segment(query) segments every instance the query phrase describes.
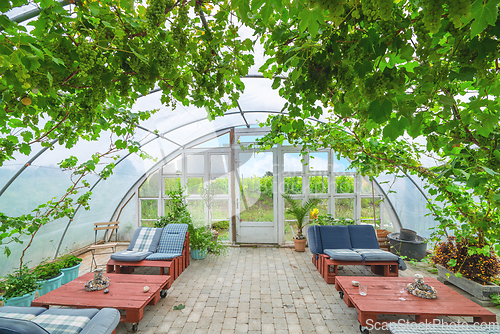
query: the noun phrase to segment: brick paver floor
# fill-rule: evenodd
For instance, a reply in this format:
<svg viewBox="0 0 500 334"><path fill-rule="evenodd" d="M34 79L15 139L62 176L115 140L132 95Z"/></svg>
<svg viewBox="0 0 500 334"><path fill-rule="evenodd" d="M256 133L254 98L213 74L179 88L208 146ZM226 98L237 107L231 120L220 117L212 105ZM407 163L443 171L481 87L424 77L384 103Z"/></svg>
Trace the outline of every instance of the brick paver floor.
<svg viewBox="0 0 500 334"><path fill-rule="evenodd" d="M360 333L357 312L354 308L348 308L335 289L334 284L326 284L312 263L310 251L299 253L290 248L264 247L231 247L226 256L219 258L208 258L204 260L192 260L190 265L173 284L166 298L162 299L155 305L145 307L144 319L140 322L138 333L310 333ZM347 266L339 271L340 275L358 276L363 275L363 266ZM436 276L411 265L407 271L400 272L400 276L413 276L417 271L427 276ZM134 274L159 274L158 268L138 268ZM120 323L117 329L117 334L124 334L131 331L131 324ZM80 275L90 269L90 258L86 254ZM472 319L444 317L445 321L472 321ZM412 319L387 315L386 319ZM390 333L386 330L374 330L370 333ZM174 310L174 306L185 305L183 310ZM364 275L373 275L367 267L364 271ZM100 259L99 263L105 263L109 257ZM487 308L499 314L497 308Z"/></svg>

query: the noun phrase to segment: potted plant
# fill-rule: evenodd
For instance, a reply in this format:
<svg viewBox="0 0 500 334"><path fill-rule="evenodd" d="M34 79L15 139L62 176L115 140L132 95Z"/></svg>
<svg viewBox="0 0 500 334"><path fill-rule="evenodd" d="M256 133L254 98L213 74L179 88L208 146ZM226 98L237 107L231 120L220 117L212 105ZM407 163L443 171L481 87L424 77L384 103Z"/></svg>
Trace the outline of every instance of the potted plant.
<svg viewBox="0 0 500 334"><path fill-rule="evenodd" d="M305 218L310 214L310 210L319 203L320 200L312 198L308 199L302 204L295 200L289 195L283 194L282 196L290 207L286 209L286 213L293 215L297 221L297 232L294 238L295 250L298 252L305 252L305 247L306 239L303 233L303 228L306 224L305 223Z"/></svg>
<svg viewBox="0 0 500 334"><path fill-rule="evenodd" d="M65 274L61 271L60 262L49 262L47 263L41 263L35 268L33 272L37 275L39 282L41 286L38 290L40 296L41 296L61 286L61 281Z"/></svg>
<svg viewBox="0 0 500 334"><path fill-rule="evenodd" d="M0 282L0 288L3 292L3 294L0 298L6 306L23 306L27 307L31 305L31 301L33 301L37 290L40 286L36 273L30 272L27 266L23 265L21 268L11 273L4 277L4 281Z"/></svg>
<svg viewBox="0 0 500 334"><path fill-rule="evenodd" d="M208 251L208 247L210 246L212 239L212 232L206 231L205 227L200 227L198 228L194 228L192 234L190 233L190 240L191 255L193 259L197 260L204 259L207 255Z"/></svg>
<svg viewBox="0 0 500 334"><path fill-rule="evenodd" d="M59 263L61 272L65 273L62 279L61 284L63 285L73 280L78 277L80 264L81 266L82 259L70 254L66 254L60 258L57 262Z"/></svg>
<svg viewBox="0 0 500 334"><path fill-rule="evenodd" d="M438 243L431 258L438 268L438 279L441 281L448 281L482 301L489 301L491 293L500 293L500 287L492 282L500 273L500 259L491 248L488 252L477 253L475 249L484 249L484 245L479 244L477 239L464 239L458 240L455 236L450 236L445 240Z"/></svg>

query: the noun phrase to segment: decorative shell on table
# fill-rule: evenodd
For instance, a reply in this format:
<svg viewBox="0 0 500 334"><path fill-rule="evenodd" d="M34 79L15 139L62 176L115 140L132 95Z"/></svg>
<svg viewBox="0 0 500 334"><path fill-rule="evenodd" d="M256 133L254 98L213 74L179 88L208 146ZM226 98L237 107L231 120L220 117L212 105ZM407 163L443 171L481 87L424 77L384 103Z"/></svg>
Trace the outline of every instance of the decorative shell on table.
<svg viewBox="0 0 500 334"><path fill-rule="evenodd" d="M418 297L428 299L433 299L437 298L437 292L434 287L431 286L425 283L422 275L418 274L415 274L414 283L411 283L407 285L407 291L412 294Z"/></svg>

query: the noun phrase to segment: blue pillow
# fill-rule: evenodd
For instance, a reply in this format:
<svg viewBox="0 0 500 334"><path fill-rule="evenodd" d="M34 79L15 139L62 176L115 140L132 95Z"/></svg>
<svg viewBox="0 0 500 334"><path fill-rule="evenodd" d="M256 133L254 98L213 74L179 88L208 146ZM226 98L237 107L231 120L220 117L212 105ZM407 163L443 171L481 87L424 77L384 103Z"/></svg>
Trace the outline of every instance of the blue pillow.
<svg viewBox="0 0 500 334"><path fill-rule="evenodd" d="M351 244L353 249L380 249L375 231L373 225L349 225L348 227L349 231Z"/></svg>
<svg viewBox="0 0 500 334"><path fill-rule="evenodd" d="M320 230L321 242L323 249L352 249L351 242L349 235L349 231L347 226L338 226L322 225L324 226L319 226Z"/></svg>

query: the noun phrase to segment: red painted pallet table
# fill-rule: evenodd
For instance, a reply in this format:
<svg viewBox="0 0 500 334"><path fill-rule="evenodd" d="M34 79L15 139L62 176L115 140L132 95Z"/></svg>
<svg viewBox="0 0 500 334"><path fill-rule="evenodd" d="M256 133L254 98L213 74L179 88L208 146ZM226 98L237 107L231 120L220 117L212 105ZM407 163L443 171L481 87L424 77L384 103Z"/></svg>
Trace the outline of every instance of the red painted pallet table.
<svg viewBox="0 0 500 334"><path fill-rule="evenodd" d="M63 306L68 306L80 308L97 308L99 309L109 307L125 311L125 314L121 316L120 322L126 322L133 323L133 331L137 330L137 324L143 317L143 313L145 305L154 305L159 301L160 297L166 297L166 291L172 283L171 276L165 275L142 275L104 274L105 277L109 277L111 282L108 288L109 292L105 294L103 290L90 292L86 291L84 285L88 281L93 279L93 273L87 273L64 285L32 301L32 306L40 306L48 308L50 305ZM149 291L145 293L144 289L145 285L149 287Z"/></svg>
<svg viewBox="0 0 500 334"><path fill-rule="evenodd" d="M438 316L466 316L473 317L473 322L482 323L496 323L496 315L485 308L475 303L433 278L428 277L424 278L426 284L434 287L437 291L438 298L430 300L414 296L407 292L403 293L404 301L399 300L401 294L397 287L397 282L412 283L413 277L369 277L347 276L336 276L335 281L336 289L349 307L355 307L358 312L358 320L361 327L371 327L376 325L378 314L405 315L415 315L415 322L432 322ZM352 285L353 280L368 285L367 296L359 295L359 288Z"/></svg>

